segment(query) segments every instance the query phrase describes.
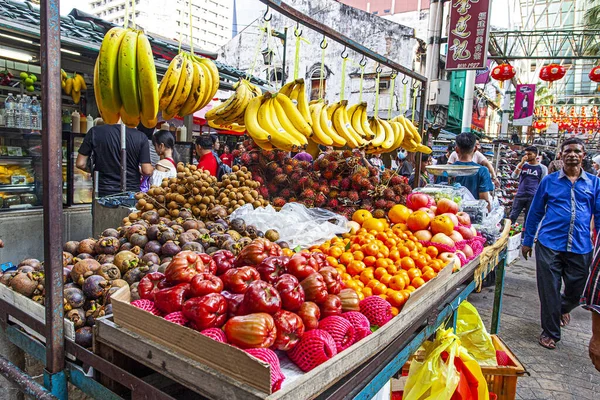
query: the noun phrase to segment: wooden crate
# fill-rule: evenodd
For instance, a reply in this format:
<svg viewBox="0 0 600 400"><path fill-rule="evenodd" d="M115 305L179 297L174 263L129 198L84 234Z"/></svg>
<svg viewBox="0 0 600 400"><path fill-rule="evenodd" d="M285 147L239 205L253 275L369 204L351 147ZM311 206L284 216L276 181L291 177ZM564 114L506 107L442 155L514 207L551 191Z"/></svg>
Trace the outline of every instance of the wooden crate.
<svg viewBox="0 0 600 400"><path fill-rule="evenodd" d="M210 398L219 399L306 399L315 397L390 344L393 340L415 324L425 319L437 307L450 291L472 276L479 259L475 259L455 274L451 274L452 264L444 269L440 274L414 293L406 304L401 313L373 334L365 338L313 370L285 382L281 390L270 394L269 368L231 346L210 340L192 329L175 325L132 306L117 293L113 298L114 322L108 319L101 319L96 323L95 340L103 346L108 346L170 378Z"/></svg>
<svg viewBox="0 0 600 400"><path fill-rule="evenodd" d="M500 338L496 335L492 335L493 344L496 350L503 351L508 355L511 365L505 366L481 366L482 372L488 384L489 391L497 395L497 400L514 400L516 396L517 382L518 377L523 375L527 372L518 359Z"/></svg>
<svg viewBox="0 0 600 400"><path fill-rule="evenodd" d="M40 322L45 323L45 312L46 310L44 306L31 300L31 299L16 292L10 288L0 283L0 298L15 307L26 313ZM22 322L11 316L9 316L9 321L13 322L20 326L29 334L35 337L39 340L45 343L45 337L32 330ZM74 341L75 339L75 330L74 325L70 320L64 319L64 332L65 338Z"/></svg>

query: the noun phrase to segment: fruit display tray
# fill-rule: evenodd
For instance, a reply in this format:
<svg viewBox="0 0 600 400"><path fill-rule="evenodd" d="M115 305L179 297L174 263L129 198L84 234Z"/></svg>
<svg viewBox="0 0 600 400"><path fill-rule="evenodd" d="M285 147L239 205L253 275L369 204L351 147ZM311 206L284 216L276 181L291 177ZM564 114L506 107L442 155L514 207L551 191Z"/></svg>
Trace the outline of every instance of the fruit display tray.
<svg viewBox="0 0 600 400"><path fill-rule="evenodd" d="M270 392L270 372L269 365L251 357L243 351L232 346L215 341L194 330L177 325L130 305L128 291L120 291L113 295L113 319L107 317L97 320L94 338L99 347L109 347L198 393L212 399L304 399L313 398L324 391L388 346L396 337L425 320L441 303L446 296L464 282L472 278L479 261L478 256L456 273L452 273L452 263L443 269L438 276L416 291L405 305L401 313L384 326L326 362L310 371L284 383L282 389L274 393Z"/></svg>

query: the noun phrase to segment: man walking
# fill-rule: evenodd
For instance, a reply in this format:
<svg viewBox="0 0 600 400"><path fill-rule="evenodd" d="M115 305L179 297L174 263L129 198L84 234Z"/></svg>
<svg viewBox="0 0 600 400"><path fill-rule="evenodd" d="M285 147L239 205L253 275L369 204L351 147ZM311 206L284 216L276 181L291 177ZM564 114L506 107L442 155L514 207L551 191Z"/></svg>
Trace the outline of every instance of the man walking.
<svg viewBox="0 0 600 400"><path fill-rule="evenodd" d="M582 304L584 308L590 310L592 313L592 336L589 343L589 355L596 369L600 372L600 241L597 239L594 253L594 257L591 265L590 272L582 298Z"/></svg>
<svg viewBox="0 0 600 400"><path fill-rule="evenodd" d="M585 145L580 139L572 138L562 142L561 153L564 165L563 169L542 179L531 206L525 227L522 253L525 259L531 256L533 243L537 233L536 256L536 270L538 290L541 306L541 325L543 330L539 338L539 345L549 349L554 349L561 338L561 327L570 324L570 311L577 307L585 286L592 254L592 247L590 226L592 217L600 222L600 179L582 170L582 162L585 157ZM561 280L564 281L564 292L561 296Z"/></svg>
<svg viewBox="0 0 600 400"><path fill-rule="evenodd" d="M546 176L548 172L546 167L538 162L537 158L538 154L538 149L533 146L525 148L525 154L513 173L512 176L513 179L519 179L518 191L514 199L512 209L509 217L513 225L516 221L524 208L525 210L525 221L534 196L542 179Z"/></svg>
<svg viewBox="0 0 600 400"><path fill-rule="evenodd" d="M456 177L456 182L467 188L476 199L486 200L488 204L488 210L491 211L492 195L494 188L488 169L473 161L476 143L476 139L474 135L470 133L462 133L456 137L456 151L458 155L458 160L453 165L474 166L479 167L478 172L470 176L462 176Z"/></svg>

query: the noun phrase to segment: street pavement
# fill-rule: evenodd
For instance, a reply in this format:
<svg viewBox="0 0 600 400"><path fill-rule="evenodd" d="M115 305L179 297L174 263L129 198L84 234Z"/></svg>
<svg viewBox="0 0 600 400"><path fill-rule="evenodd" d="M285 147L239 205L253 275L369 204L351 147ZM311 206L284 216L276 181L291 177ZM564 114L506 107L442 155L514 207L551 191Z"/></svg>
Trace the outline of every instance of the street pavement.
<svg viewBox="0 0 600 400"><path fill-rule="evenodd" d="M588 345L591 335L591 317L588 311L578 308L572 312L570 326L563 328L561 340L555 350L548 350L538 345L538 337L541 332L539 301L537 289L534 259L525 260L520 258L507 268L499 335L530 373L518 379L517 399L570 400L600 400L600 372L595 370L588 356ZM481 293L472 294L468 299L478 309L486 327L490 328L494 294L494 287L483 289Z"/></svg>

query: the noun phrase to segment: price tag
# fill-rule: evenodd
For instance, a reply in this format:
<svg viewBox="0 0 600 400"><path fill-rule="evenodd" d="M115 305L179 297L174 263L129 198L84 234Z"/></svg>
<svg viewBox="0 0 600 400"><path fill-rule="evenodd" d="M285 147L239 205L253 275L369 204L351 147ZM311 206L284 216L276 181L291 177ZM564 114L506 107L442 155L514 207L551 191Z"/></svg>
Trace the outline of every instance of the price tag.
<svg viewBox="0 0 600 400"><path fill-rule="evenodd" d="M6 146L6 152L8 156L17 157L21 157L22 155L22 149L21 147L11 146Z"/></svg>
<svg viewBox="0 0 600 400"><path fill-rule="evenodd" d="M27 184L27 177L23 175L12 175L11 178L11 184L14 185L23 185Z"/></svg>

